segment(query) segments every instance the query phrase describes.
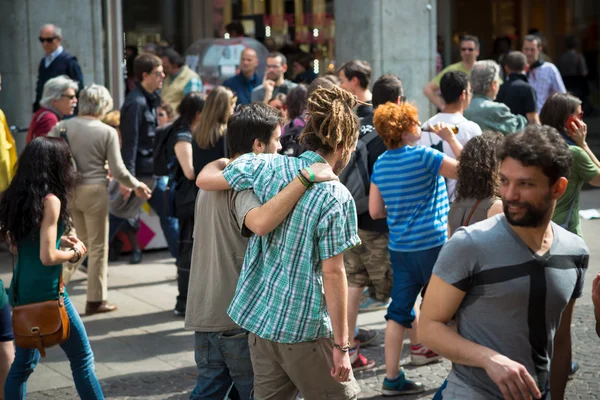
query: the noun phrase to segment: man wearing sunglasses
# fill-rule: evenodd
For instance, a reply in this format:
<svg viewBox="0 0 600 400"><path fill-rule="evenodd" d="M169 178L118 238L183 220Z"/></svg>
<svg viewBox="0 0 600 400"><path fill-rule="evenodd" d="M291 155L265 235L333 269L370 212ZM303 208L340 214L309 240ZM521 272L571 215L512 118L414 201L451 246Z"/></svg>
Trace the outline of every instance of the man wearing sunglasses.
<svg viewBox="0 0 600 400"><path fill-rule="evenodd" d="M426 85L423 91L424 93L429 99L439 110L443 110L446 104L439 93L441 77L447 72L452 71L462 71L469 76L474 65L480 53L480 45L479 40L476 36L466 35L461 38L460 45L460 53L462 61L452 64L445 68Z"/></svg>
<svg viewBox="0 0 600 400"><path fill-rule="evenodd" d="M65 75L77 82L80 90L83 88L83 76L76 57L65 51L61 44L62 40L62 32L61 28L52 24L47 24L42 27L39 35L39 39L45 54L40 62L38 70L38 76L36 88L36 96L33 108L33 112L37 111L40 107L40 101L42 96L44 85L48 80L58 76Z"/></svg>

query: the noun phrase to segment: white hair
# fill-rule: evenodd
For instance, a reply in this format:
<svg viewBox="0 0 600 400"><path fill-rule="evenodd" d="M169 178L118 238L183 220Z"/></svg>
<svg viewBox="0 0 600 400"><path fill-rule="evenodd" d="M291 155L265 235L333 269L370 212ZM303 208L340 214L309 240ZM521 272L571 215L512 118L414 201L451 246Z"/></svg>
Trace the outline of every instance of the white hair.
<svg viewBox="0 0 600 400"><path fill-rule="evenodd" d="M478 95L486 95L490 87L493 82L499 80L500 67L494 60L483 60L476 62L471 72L470 78L473 94Z"/></svg>
<svg viewBox="0 0 600 400"><path fill-rule="evenodd" d="M55 36L62 38L62 29L59 27L53 24L46 24L39 30L43 30L43 29L48 27L52 27L54 32Z"/></svg>
<svg viewBox="0 0 600 400"><path fill-rule="evenodd" d="M52 102L60 99L66 90L70 88L77 92L78 88L78 83L65 75L61 75L56 77L49 80L44 84L42 97L40 101L40 105L44 107L50 107Z"/></svg>
<svg viewBox="0 0 600 400"><path fill-rule="evenodd" d="M101 85L93 84L83 89L80 93L78 101L79 115L82 116L87 116L102 117L113 108L113 100L107 88Z"/></svg>

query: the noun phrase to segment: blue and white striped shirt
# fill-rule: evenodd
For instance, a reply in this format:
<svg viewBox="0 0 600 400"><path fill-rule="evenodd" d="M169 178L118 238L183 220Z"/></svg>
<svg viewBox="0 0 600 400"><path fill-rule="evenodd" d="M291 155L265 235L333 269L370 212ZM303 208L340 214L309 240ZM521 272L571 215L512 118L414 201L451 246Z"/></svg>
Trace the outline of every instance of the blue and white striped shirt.
<svg viewBox="0 0 600 400"><path fill-rule="evenodd" d="M371 180L378 188L381 194L387 210L387 222L390 230L389 243L389 250L403 252L412 252L430 249L444 244L447 239L447 218L449 210L449 202L444 179L438 174L445 154L429 147L419 146L404 146L394 150L388 150L380 156L375 164Z"/></svg>

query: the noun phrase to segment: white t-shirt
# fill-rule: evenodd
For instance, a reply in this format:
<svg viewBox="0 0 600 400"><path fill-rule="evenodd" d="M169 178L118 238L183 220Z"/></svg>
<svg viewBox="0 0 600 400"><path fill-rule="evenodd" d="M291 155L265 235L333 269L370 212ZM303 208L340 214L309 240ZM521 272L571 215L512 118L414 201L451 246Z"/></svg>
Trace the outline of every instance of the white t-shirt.
<svg viewBox="0 0 600 400"><path fill-rule="evenodd" d="M432 126L438 123L442 122L458 126L458 132L456 136L458 140L463 146L472 138L476 136L481 135L482 131L478 124L468 120L460 113L444 113L443 112L435 115L424 123L425 126ZM432 132L422 132L421 138L418 144L425 146L430 146L437 145L442 139L436 134ZM455 192L456 180L452 179L447 179L447 187L449 199L452 202L455 198ZM451 158L456 159L456 156L447 142L443 142L443 152Z"/></svg>

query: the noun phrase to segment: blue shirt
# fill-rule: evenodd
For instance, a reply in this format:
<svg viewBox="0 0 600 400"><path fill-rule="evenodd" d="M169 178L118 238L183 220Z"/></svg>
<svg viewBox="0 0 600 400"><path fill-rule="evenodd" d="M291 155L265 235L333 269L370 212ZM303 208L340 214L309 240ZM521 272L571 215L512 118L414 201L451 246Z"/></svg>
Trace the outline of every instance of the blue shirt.
<svg viewBox="0 0 600 400"><path fill-rule="evenodd" d="M419 146L404 146L394 150L389 150L382 154L375 163L371 180L378 188L381 194L387 210L387 221L390 233L389 240L389 249L398 252L410 252L426 250L442 245L447 239L447 218L449 210L449 203L444 178L438 174L445 154L429 147Z"/></svg>
<svg viewBox="0 0 600 400"><path fill-rule="evenodd" d="M44 63L46 68L48 68L51 63L64 51L64 47L60 46L49 55L48 55L44 57Z"/></svg>
<svg viewBox="0 0 600 400"><path fill-rule="evenodd" d="M248 80L240 71L240 73L226 80L222 85L231 89L237 96L237 105L243 104L241 105L249 104L252 102L251 97L252 92L255 88L261 84L260 78L256 73Z"/></svg>

